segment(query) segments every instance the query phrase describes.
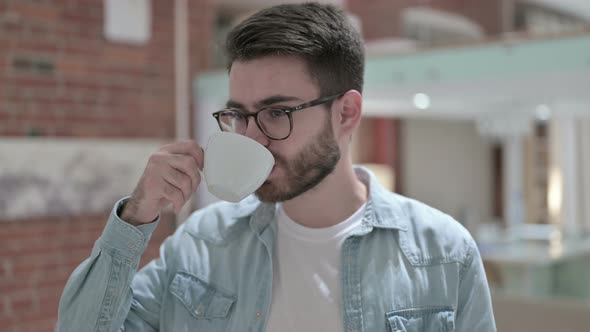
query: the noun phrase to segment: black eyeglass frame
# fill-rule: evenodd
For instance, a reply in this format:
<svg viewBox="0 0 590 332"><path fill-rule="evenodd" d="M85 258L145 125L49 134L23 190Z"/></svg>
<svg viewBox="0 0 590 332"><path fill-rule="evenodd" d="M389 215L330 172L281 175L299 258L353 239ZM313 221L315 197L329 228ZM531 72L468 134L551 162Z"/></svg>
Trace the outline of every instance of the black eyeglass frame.
<svg viewBox="0 0 590 332"><path fill-rule="evenodd" d="M216 120L221 131L224 131L220 119L221 113L229 111L236 112L244 116L246 120L246 126L248 125L250 117L254 117L257 126L269 139L278 141L285 140L290 137L293 129L293 122L292 113L315 106L329 102L339 98L346 93L339 93L332 95L319 98L296 106L287 108L281 107L266 107L253 113L246 113L237 109L227 108L213 113L212 115ZM289 133L283 138L276 138L269 135L263 128L258 119L258 114L270 108L283 111L287 114L289 121Z"/></svg>

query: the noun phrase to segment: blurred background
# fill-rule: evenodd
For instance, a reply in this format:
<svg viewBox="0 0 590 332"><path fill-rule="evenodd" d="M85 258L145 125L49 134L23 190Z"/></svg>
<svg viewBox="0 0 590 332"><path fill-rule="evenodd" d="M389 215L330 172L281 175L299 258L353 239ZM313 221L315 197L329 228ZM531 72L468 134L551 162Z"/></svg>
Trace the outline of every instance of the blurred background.
<svg viewBox="0 0 590 332"><path fill-rule="evenodd" d="M499 331L589 331L590 322L590 0L334 0L327 1L345 9L366 40L367 60L363 122L354 142L355 162L371 167L389 189L425 202L453 216L472 232L480 247L493 293L494 308ZM58 300L68 276L91 250L115 201L131 192L150 154L167 141L191 138L204 145L217 126L210 114L226 103L227 77L222 45L226 33L238 22L261 7L293 1L269 0L0 0L0 331L52 331L56 320ZM159 245L191 211L214 201L210 195L201 189L178 217L167 211L141 262L157 257Z"/></svg>

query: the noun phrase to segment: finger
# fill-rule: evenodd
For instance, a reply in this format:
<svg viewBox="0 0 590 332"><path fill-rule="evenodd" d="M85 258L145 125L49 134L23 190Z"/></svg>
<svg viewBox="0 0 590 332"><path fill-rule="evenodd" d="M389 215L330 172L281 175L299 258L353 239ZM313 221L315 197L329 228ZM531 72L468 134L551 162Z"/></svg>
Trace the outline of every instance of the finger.
<svg viewBox="0 0 590 332"><path fill-rule="evenodd" d="M173 154L180 154L189 155L194 158L199 168L203 169L204 151L195 141L191 140L181 141L177 142L167 145L162 148L163 150Z"/></svg>
<svg viewBox="0 0 590 332"><path fill-rule="evenodd" d="M173 204L175 212L178 213L186 201L183 194L181 190L172 184L164 180L162 193L165 198Z"/></svg>
<svg viewBox="0 0 590 332"><path fill-rule="evenodd" d="M196 190L200 182L200 178L199 169L194 159L194 158L184 155L170 155L168 161L171 167L181 172L190 178L191 184L191 189L190 187L191 194Z"/></svg>
<svg viewBox="0 0 590 332"><path fill-rule="evenodd" d="M180 189L183 195L184 201L188 200L192 193L192 181L190 177L183 172L176 169L170 166L166 169L165 169L162 175L165 181L179 189Z"/></svg>

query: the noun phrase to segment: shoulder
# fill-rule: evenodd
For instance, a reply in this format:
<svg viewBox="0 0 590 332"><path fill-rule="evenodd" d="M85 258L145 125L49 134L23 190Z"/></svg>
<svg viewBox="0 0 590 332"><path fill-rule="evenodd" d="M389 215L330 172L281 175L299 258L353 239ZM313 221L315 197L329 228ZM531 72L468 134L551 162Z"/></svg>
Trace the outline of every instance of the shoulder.
<svg viewBox="0 0 590 332"><path fill-rule="evenodd" d="M477 251L476 245L471 235L465 227L452 217L434 208L416 200L396 195L396 199L400 201L401 211L400 215L404 220L405 230L400 231L400 245L411 263L418 265L426 265L440 263L458 262L462 264L468 264L474 251Z"/></svg>

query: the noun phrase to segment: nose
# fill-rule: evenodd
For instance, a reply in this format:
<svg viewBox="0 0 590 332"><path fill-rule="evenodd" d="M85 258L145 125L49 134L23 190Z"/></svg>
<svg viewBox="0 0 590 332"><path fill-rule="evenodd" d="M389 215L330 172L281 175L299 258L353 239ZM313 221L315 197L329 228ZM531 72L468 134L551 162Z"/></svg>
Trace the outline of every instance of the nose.
<svg viewBox="0 0 590 332"><path fill-rule="evenodd" d="M256 122L255 118L252 116L248 118L246 131L244 135L256 141L264 146L268 146L270 142L270 140L261 130Z"/></svg>

